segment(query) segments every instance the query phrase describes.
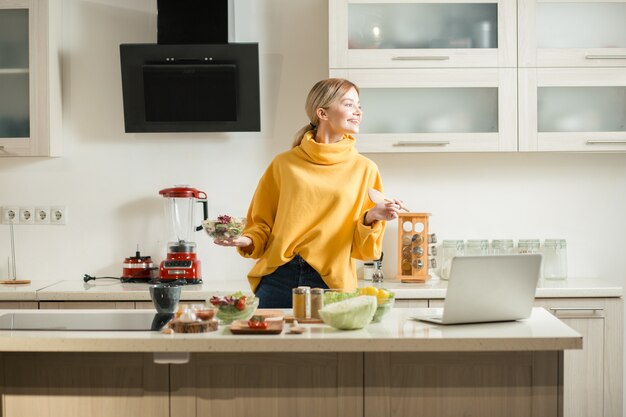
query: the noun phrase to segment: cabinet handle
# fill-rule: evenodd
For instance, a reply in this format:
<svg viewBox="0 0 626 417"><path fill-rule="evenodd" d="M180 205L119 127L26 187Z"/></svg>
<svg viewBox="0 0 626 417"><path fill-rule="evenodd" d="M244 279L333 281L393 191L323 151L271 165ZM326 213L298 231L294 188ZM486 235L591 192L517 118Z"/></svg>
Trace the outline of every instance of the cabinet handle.
<svg viewBox="0 0 626 417"><path fill-rule="evenodd" d="M551 308L549 309L555 313L559 313L557 312L561 311L604 311L604 308L600 307L564 307L560 308Z"/></svg>
<svg viewBox="0 0 626 417"><path fill-rule="evenodd" d="M626 144L626 140L620 140L617 139L613 140L588 140L585 142L589 145L602 144Z"/></svg>
<svg viewBox="0 0 626 417"><path fill-rule="evenodd" d="M190 357L190 352L153 352L153 362L156 364L188 364Z"/></svg>
<svg viewBox="0 0 626 417"><path fill-rule="evenodd" d="M585 57L587 59L626 59L626 55L624 54L613 54L615 55L607 54L597 54L599 55L591 54L586 54Z"/></svg>
<svg viewBox="0 0 626 417"><path fill-rule="evenodd" d="M397 57L392 57L392 60L397 61L402 61L421 60L448 60L451 58L448 56L395 56Z"/></svg>
<svg viewBox="0 0 626 417"><path fill-rule="evenodd" d="M450 142L448 141L398 141L400 142L396 142L393 146L446 146L450 144Z"/></svg>

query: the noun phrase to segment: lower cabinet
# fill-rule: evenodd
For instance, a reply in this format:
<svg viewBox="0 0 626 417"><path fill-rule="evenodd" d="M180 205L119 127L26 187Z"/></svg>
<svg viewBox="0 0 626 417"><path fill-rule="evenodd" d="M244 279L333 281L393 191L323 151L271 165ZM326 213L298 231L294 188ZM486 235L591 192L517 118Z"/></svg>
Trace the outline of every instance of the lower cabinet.
<svg viewBox="0 0 626 417"><path fill-rule="evenodd" d="M438 352L406 353L366 353L364 363L365 384L364 401L365 417L420 416L494 416L520 417L525 416L558 417L560 403L558 373L559 356L563 353L553 352Z"/></svg>
<svg viewBox="0 0 626 417"><path fill-rule="evenodd" d="M0 353L3 377L0 381L2 385L1 412L2 417L135 417L169 417L168 374L168 366L153 364L153 354L133 353L122 354L100 353L45 353L41 354L23 353Z"/></svg>
<svg viewBox="0 0 626 417"><path fill-rule="evenodd" d="M38 301L0 301L0 309L8 309L12 310L17 309L38 309Z"/></svg>
<svg viewBox="0 0 626 417"><path fill-rule="evenodd" d="M597 416L612 417L622 416L623 400L622 396L623 362L623 339L622 298L588 298L570 299L561 298L557 299L536 299L536 305L545 308L583 336L583 350L566 351L564 355L564 417L580 417Z"/></svg>
<svg viewBox="0 0 626 417"><path fill-rule="evenodd" d="M237 416L274 417L313 416L334 417L363 417L363 353L322 353L239 353L193 354L188 365L171 365L171 395L172 417Z"/></svg>

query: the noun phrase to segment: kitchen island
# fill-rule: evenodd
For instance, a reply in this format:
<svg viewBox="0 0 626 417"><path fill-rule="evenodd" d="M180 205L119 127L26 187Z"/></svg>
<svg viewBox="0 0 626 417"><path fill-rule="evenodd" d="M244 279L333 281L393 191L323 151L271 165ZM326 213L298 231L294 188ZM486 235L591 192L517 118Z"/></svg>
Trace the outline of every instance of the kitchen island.
<svg viewBox="0 0 626 417"><path fill-rule="evenodd" d="M308 325L303 335L232 335L225 325L212 333L167 335L159 332L0 331L0 351L2 367L2 416L195 416L223 415L312 416L446 416L453 415L500 416L558 416L562 411L562 351L582 348L582 337L544 309L535 308L530 319L517 322L447 326L434 325L411 320L411 316L426 311L418 309L394 309L380 322L355 331L339 331L322 324ZM110 314L124 314L124 310L114 310ZM90 311L76 311L87 316Z"/></svg>

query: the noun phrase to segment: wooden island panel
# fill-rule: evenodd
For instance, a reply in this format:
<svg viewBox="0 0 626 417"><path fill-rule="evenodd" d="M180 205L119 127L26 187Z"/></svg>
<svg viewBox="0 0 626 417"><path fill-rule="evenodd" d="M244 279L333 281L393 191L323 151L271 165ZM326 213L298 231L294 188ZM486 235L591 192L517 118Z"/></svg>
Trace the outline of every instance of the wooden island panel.
<svg viewBox="0 0 626 417"><path fill-rule="evenodd" d="M362 353L238 353L220 353L216 354L193 354L188 365L171 365L171 391L172 417L219 417L228 416L307 417L363 417L363 394Z"/></svg>
<svg viewBox="0 0 626 417"><path fill-rule="evenodd" d="M140 353L112 354L108 353L10 353L1 356L3 381L0 416L7 417L169 417L168 385L167 381L168 366L153 364L153 354Z"/></svg>

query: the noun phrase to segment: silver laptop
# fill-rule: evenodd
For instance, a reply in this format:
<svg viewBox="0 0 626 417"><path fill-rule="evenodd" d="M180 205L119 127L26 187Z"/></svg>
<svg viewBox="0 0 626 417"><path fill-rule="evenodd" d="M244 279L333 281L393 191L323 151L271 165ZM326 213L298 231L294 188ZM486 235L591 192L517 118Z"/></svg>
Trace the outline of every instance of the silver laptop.
<svg viewBox="0 0 626 417"><path fill-rule="evenodd" d="M510 321L522 319L529 317L534 303L535 292L540 275L541 262L542 256L538 254L520 254L516 255L468 256L454 257L452 261L446 296L444 303L443 314L411 317L418 320L441 324L454 324L487 322Z"/></svg>

